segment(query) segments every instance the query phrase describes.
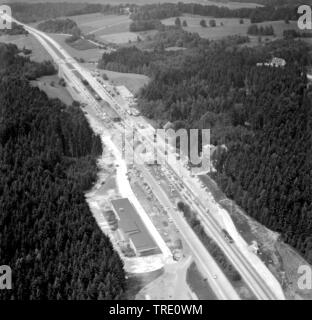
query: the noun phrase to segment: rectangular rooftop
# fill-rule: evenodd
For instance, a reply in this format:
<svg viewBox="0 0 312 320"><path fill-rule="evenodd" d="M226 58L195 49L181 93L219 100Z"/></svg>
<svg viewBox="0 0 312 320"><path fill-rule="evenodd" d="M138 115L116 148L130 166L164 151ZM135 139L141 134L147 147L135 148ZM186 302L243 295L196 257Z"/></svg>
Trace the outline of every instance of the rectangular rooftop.
<svg viewBox="0 0 312 320"><path fill-rule="evenodd" d="M158 250L158 247L140 217L135 208L127 198L121 198L123 199L112 200L111 203L114 211L117 217L119 226L123 231L131 240L136 249L139 253L150 252Z"/></svg>

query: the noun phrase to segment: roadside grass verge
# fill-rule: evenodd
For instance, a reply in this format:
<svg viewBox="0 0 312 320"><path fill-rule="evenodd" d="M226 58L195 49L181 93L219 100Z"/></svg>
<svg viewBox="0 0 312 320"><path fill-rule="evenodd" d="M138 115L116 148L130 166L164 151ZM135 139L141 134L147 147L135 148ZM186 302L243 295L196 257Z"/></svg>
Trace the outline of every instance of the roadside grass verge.
<svg viewBox="0 0 312 320"><path fill-rule="evenodd" d="M187 282L191 289L197 296L200 300L218 300L213 291L209 285L206 279L202 276L197 267L195 263L193 262L189 268L187 272Z"/></svg>
<svg viewBox="0 0 312 320"><path fill-rule="evenodd" d="M177 207L180 212L183 213L184 217L203 244L209 253L210 253L233 286L242 299L246 299L250 300L255 299L255 297L246 284L239 273L232 264L227 257L214 240L209 237L206 233L196 213L186 204L182 202L179 202Z"/></svg>

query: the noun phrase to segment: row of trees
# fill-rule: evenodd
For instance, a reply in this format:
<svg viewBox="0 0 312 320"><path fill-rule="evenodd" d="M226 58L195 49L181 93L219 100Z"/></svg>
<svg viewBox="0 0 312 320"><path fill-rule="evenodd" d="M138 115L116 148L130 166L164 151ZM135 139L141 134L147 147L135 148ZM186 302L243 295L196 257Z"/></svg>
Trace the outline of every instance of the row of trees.
<svg viewBox="0 0 312 320"><path fill-rule="evenodd" d="M200 20L200 26L204 27L204 28L208 27L207 22L205 19L201 19L203 20ZM214 19L210 19L209 22L209 27L216 27L216 21Z"/></svg>
<svg viewBox="0 0 312 320"><path fill-rule="evenodd" d="M150 19L148 20L135 20L130 24L129 29L132 32L140 32L150 30L158 29L160 30L163 26L159 20Z"/></svg>
<svg viewBox="0 0 312 320"><path fill-rule="evenodd" d="M311 38L312 36L312 32L301 32L294 29L283 30L283 37L286 39L304 38Z"/></svg>
<svg viewBox="0 0 312 320"><path fill-rule="evenodd" d="M37 69L39 64L34 64L27 59L18 56L18 48L13 45L1 45L0 50L0 207L0 262L12 267L12 290L0 290L0 299L117 299L122 296L125 288L125 276L122 262L112 246L109 239L99 229L85 201L84 191L91 187L97 175L96 159L102 152L100 137L94 135L82 112L75 106L67 107L58 100L49 100L44 92L31 86L26 78L29 68ZM44 68L38 69L36 74L42 77Z"/></svg>
<svg viewBox="0 0 312 320"><path fill-rule="evenodd" d="M259 28L257 24L253 24L249 26L247 32L248 35L259 36L272 36L276 33L274 33L274 29L272 25L268 26L260 26Z"/></svg>
<svg viewBox="0 0 312 320"><path fill-rule="evenodd" d="M182 27L187 27L188 25L186 19L185 21L184 19L182 23L181 20L178 16L175 20L175 26L180 28L180 27L184 26Z"/></svg>
<svg viewBox="0 0 312 320"><path fill-rule="evenodd" d="M37 27L40 30L44 32L53 33L74 34L81 34L81 32L76 22L72 20L67 18L68 19L50 19L46 21L39 23Z"/></svg>
<svg viewBox="0 0 312 320"><path fill-rule="evenodd" d="M206 233L202 225L195 212L193 212L189 206L183 202L179 202L177 206L179 210L183 213L183 215L191 227L197 235L207 250L214 258L229 279L231 281L235 283L242 279L239 273L231 263L215 241L212 240Z"/></svg>

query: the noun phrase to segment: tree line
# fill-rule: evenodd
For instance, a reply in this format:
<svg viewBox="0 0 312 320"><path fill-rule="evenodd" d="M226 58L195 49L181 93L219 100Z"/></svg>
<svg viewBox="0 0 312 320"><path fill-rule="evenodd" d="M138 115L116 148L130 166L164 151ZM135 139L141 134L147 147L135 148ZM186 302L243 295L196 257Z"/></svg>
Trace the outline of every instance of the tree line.
<svg viewBox="0 0 312 320"><path fill-rule="evenodd" d="M297 8L295 5L281 6L268 6L252 8L244 8L232 9L224 6L206 5L195 3L186 3L180 2L173 4L170 3L145 5L137 7L130 16L133 21L137 21L160 20L172 17L179 17L184 14L189 14L213 17L216 18L235 18L250 19L251 23L257 23L266 21L285 20L298 20Z"/></svg>
<svg viewBox="0 0 312 320"><path fill-rule="evenodd" d="M274 33L274 29L272 25L268 26L260 26L260 28L257 24L253 24L248 27L247 32L248 35L259 36L272 36L276 33Z"/></svg>
<svg viewBox="0 0 312 320"><path fill-rule="evenodd" d="M219 266L223 271L228 279L235 285L238 282L242 281L242 278L239 272L235 268L224 253L220 248L216 242L208 236L202 224L197 215L189 206L190 205L180 202L177 205L178 209L183 215L193 230L197 235L207 250L214 258Z"/></svg>
<svg viewBox="0 0 312 320"><path fill-rule="evenodd" d="M50 19L46 21L39 23L37 27L40 30L44 32L53 33L74 34L81 34L81 32L76 22L72 20L67 18L68 19Z"/></svg>
<svg viewBox="0 0 312 320"><path fill-rule="evenodd" d="M62 2L54 3L50 2L46 3L28 3L17 2L13 3L10 3L13 15L17 20L27 23L57 18L66 16L66 17L78 15L90 14L94 13L113 14L123 14L123 9L128 6L126 4L114 5L106 4L78 3Z"/></svg>

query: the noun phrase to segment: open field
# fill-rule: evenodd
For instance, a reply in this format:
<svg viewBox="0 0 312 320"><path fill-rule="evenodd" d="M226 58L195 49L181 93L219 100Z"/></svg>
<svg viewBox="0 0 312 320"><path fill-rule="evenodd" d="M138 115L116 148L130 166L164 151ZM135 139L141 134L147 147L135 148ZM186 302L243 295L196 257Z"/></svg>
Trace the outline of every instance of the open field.
<svg viewBox="0 0 312 320"><path fill-rule="evenodd" d="M188 26L184 28L187 31L197 33L202 37L214 40L220 39L227 36L238 35L247 35L247 29L251 24L249 19L244 19L244 24L239 24L239 19L233 18L218 18L204 17L196 15L185 15L180 19L187 21ZM276 37L282 37L284 30L297 28L297 22L293 21L287 24L283 21L271 21L267 22L259 23L258 26L272 25L274 29ZM214 19L217 23L217 27L211 28L210 27L204 28L200 26L200 22L202 19L206 20L208 25L210 19ZM171 18L163 20L162 19L162 23L166 25L174 25L175 18ZM263 36L263 38L273 38L275 37ZM223 26L219 25L223 22ZM258 38L256 37L250 37L253 38Z"/></svg>
<svg viewBox="0 0 312 320"><path fill-rule="evenodd" d="M102 55L105 50L96 48L92 49L84 50L78 50L68 45L65 41L65 40L68 36L52 34L48 34L50 36L61 45L62 45L67 52L73 57L87 61L92 61L97 62Z"/></svg>
<svg viewBox="0 0 312 320"><path fill-rule="evenodd" d="M123 86L125 86L134 94L138 93L141 88L149 82L149 78L147 76L138 74L128 73L123 73L105 70L100 69L96 69L95 65L93 64L87 64L87 63L83 66L94 72L95 71L99 71L101 75L106 74L110 83L115 86L125 85Z"/></svg>
<svg viewBox="0 0 312 320"><path fill-rule="evenodd" d="M137 37L140 33L133 33L129 32L129 28L131 21L129 17L125 15L104 15L101 13L92 13L94 14L89 14L73 16L69 17L63 17L64 19L67 18L74 20L85 35L94 35L97 39L115 43L126 43L130 40L132 41L136 41ZM36 22L31 24L30 25L36 28L40 22Z"/></svg>
<svg viewBox="0 0 312 320"><path fill-rule="evenodd" d="M100 13L96 13L94 14L90 14L75 16L70 17L70 19L74 20L79 26L83 33L87 34L89 33L98 36L115 33L124 32L128 32L131 21L128 16L124 15L104 15Z"/></svg>
<svg viewBox="0 0 312 320"><path fill-rule="evenodd" d="M90 14L71 17L71 19L75 21L84 34L93 34L97 38L104 41L117 44L124 44L129 42L129 41L133 42L137 41L138 35L143 40L151 33L145 32L129 32L129 28L131 21L129 17L125 15L105 15L98 13L95 14Z"/></svg>
<svg viewBox="0 0 312 320"><path fill-rule="evenodd" d="M149 31L135 32L129 32L131 31L115 33L104 35L100 35L99 40L119 45L120 46L132 46L135 41L135 45L139 47L138 37L143 41L147 39L148 36L153 37L157 32L157 30L147 30Z"/></svg>
<svg viewBox="0 0 312 320"><path fill-rule="evenodd" d="M42 77L37 80L31 82L32 86L37 86L38 88L46 93L49 98L56 99L60 99L63 103L67 105L71 105L73 103L73 99L72 98L66 89L66 88L59 85L59 79L57 75L52 75L54 76L46 76Z"/></svg>
<svg viewBox="0 0 312 320"><path fill-rule="evenodd" d="M40 62L47 60L51 60L51 58L47 53L46 51L38 41L31 35L18 35L10 36L4 35L6 36L0 36L0 42L7 43L11 43L16 44L19 49L23 49L24 48L32 50L32 52L29 56L31 60L35 61Z"/></svg>
<svg viewBox="0 0 312 320"><path fill-rule="evenodd" d="M120 44L137 41L138 34L131 32L123 32L119 33L116 33L104 35L100 36L100 39L111 43Z"/></svg>
<svg viewBox="0 0 312 320"><path fill-rule="evenodd" d="M71 42L71 47L72 47L77 50L86 50L97 49L98 47L93 43L85 39L79 39L72 43Z"/></svg>

